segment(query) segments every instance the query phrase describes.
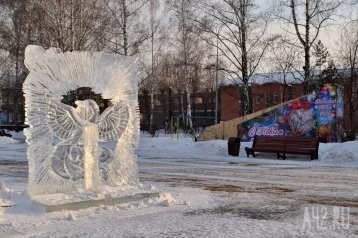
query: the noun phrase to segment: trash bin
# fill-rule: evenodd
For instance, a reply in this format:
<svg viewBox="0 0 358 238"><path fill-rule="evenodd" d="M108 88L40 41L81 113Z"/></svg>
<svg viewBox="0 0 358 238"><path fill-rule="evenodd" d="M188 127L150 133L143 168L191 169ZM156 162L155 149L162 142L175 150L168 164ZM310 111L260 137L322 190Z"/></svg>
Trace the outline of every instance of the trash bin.
<svg viewBox="0 0 358 238"><path fill-rule="evenodd" d="M237 156L239 155L240 147L240 142L239 138L234 137L230 137L228 140L228 154L233 156Z"/></svg>

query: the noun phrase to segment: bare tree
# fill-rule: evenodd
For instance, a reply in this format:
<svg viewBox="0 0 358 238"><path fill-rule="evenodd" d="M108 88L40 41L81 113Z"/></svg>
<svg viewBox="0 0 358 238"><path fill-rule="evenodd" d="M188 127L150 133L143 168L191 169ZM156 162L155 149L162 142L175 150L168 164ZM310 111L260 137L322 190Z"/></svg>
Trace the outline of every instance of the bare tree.
<svg viewBox="0 0 358 238"><path fill-rule="evenodd" d="M276 16L287 24L290 24L293 28L292 32L287 30L298 38L300 47L304 50L304 64L303 68L304 72L304 89L306 94L311 91L312 68L311 61L311 49L317 40L322 29L327 25L344 1L345 0L274 0L274 5L276 9Z"/></svg>
<svg viewBox="0 0 358 238"><path fill-rule="evenodd" d="M0 49L8 54L7 66L11 65L11 70L7 70L13 77L14 75L18 84L22 85L22 82L25 78L26 70L23 62L24 58L24 51L25 47L29 44L31 35L31 29L30 24L31 14L30 10L29 1L3 1L1 9L2 10L0 24Z"/></svg>
<svg viewBox="0 0 358 238"><path fill-rule="evenodd" d="M176 51L177 58L176 59L176 64L177 72L176 76L178 80L178 92L180 93L182 89L184 89L187 106L186 111L187 121L186 119L187 125L190 129L193 127L192 114L192 102L191 97L194 87L200 81L199 77L202 66L201 67L201 62L204 56L205 49L200 38L201 33L200 29L194 27L191 20L197 17L193 4L193 1L189 0L181 0L179 1L173 0L167 2L174 15L171 21L177 26L176 31L172 33L172 45Z"/></svg>
<svg viewBox="0 0 358 238"><path fill-rule="evenodd" d="M4 80L5 85L1 85L8 88L7 93L9 97L16 102L13 105L5 105L6 109L12 111L9 114L9 122L18 123L19 117L24 118L24 108L17 102L22 101L22 84L27 74L27 70L24 65L24 51L26 46L32 42L33 29L31 27L31 23L33 19L31 5L29 0L19 1L4 0L0 2L0 50L4 56L0 71L3 75L0 76Z"/></svg>
<svg viewBox="0 0 358 238"><path fill-rule="evenodd" d="M104 7L101 0L67 0L63 1L57 0L53 1L49 0L32 0L34 10L36 18L32 25L36 32L35 38L41 45L49 47L51 46L60 48L63 52L77 50L99 50L98 47L103 40L103 28L107 25L103 11Z"/></svg>
<svg viewBox="0 0 358 238"><path fill-rule="evenodd" d="M125 55L134 55L139 53L141 47L144 43L150 36L142 20L141 15L143 8L148 2L150 0L103 0L106 5L106 8L111 20L108 28L107 28L107 46L110 51L118 54Z"/></svg>
<svg viewBox="0 0 358 238"><path fill-rule="evenodd" d="M150 37L145 45L149 50L140 54L144 56L139 59L140 63L143 67L142 80L140 84L140 88L148 94L149 91L150 99L147 103L151 104L147 106L148 111L149 115L148 119L150 132L154 133L155 130L154 119L155 101L156 103L155 95L158 90L159 79L158 78L158 71L163 60L161 55L163 46L164 45L162 27L162 16L159 16L158 12L160 8L160 2L157 0L149 0L148 8L149 12L149 15L147 20L148 24L149 32Z"/></svg>
<svg viewBox="0 0 358 238"><path fill-rule="evenodd" d="M348 113L350 121L350 128L351 132L357 131L356 124L357 105L358 93L358 82L357 78L358 74L357 70L358 66L358 22L354 21L348 24L343 28L340 39L337 43L339 47L338 60L337 62L340 62L339 66L345 69L338 71L338 77L344 87L345 93L347 96L348 102Z"/></svg>
<svg viewBox="0 0 358 238"><path fill-rule="evenodd" d="M293 44L288 43L286 37L282 37L269 46L268 53L269 56L267 58L268 64L267 64L270 71L276 73L267 74L268 81L275 83L281 84L283 88L281 92L281 102L285 102L288 98L289 100L291 95L286 95L293 92L288 92L289 87L297 80L295 76L296 72L295 71L296 66L300 63L298 61L300 50Z"/></svg>
<svg viewBox="0 0 358 238"><path fill-rule="evenodd" d="M265 38L268 21L267 14L260 10L253 0L224 0L220 2L214 1L199 1L198 7L201 11L203 17L199 20L192 19L209 35L205 42L214 47L217 47L219 52L225 57L229 65L225 70L232 77L238 79L242 84L242 90L240 98L241 102L241 110L244 116L252 112L251 93L249 89L249 82L250 78L257 70L266 51L268 46L276 37Z"/></svg>

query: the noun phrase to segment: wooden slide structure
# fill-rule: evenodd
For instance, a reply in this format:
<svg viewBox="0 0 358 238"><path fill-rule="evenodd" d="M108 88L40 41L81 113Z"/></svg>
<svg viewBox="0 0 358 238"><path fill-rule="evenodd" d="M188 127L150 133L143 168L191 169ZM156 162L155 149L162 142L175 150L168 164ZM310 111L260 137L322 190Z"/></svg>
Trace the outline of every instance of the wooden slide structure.
<svg viewBox="0 0 358 238"><path fill-rule="evenodd" d="M263 114L276 109L282 106L293 102L297 100L308 96L306 95L295 99L281 103L271 107L260 110L250 114L217 124L206 128L205 129L201 135L199 136L198 141L203 141L219 139L226 140L231 137L237 137L237 125L238 125L251 119L263 115Z"/></svg>

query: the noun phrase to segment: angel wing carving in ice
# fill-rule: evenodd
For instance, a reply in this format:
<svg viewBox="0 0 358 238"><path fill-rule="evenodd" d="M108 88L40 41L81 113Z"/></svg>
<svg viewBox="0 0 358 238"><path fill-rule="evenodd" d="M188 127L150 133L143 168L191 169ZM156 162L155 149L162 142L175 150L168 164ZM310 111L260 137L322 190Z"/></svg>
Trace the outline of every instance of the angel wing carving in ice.
<svg viewBox="0 0 358 238"><path fill-rule="evenodd" d="M85 188L96 192L100 190L101 186L101 178L106 180L106 163L113 158L113 151L108 148L99 146L97 141L108 141L118 139L125 130L128 124L129 113L128 106L124 103L120 102L107 108L101 115L97 103L90 99L82 101L76 101L77 108L61 103L54 101L49 101L47 120L50 129L55 136L62 140L56 146L52 155L52 168L55 173L63 178L73 180L84 179Z"/></svg>
<svg viewBox="0 0 358 238"><path fill-rule="evenodd" d="M29 163L29 177L28 190L30 195L47 194L85 189L97 192L101 191L101 184L112 187L127 186L140 187L135 150L139 142L140 132L139 128L138 91L139 74L136 65L136 58L103 52L80 51L64 52L56 48L50 48L46 50L39 46L28 45L25 52L25 65L30 70L23 86L25 98L25 106L26 124L30 125L24 131L28 145L27 156ZM96 94L100 94L103 99L110 100L113 104L101 113L95 101L91 100L77 101L77 107L68 106L59 102L66 93L83 87L88 87ZM106 147L101 142L111 141Z"/></svg>

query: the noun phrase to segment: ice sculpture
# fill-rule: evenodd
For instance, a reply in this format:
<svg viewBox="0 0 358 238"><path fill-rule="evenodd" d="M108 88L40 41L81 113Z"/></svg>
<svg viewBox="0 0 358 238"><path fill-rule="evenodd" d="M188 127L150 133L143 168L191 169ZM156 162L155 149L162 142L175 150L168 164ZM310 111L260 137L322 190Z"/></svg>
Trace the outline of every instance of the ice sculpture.
<svg viewBox="0 0 358 238"><path fill-rule="evenodd" d="M25 130L28 146L27 155L29 163L29 179L28 190L30 194L45 194L83 189L89 190L93 192L101 192L103 185L116 186L132 185L139 186L138 171L134 150L138 144L139 138L138 101L138 78L134 63L131 58L102 52L69 52L63 53L57 49L51 48L46 51L40 46L27 46L25 53L25 63L30 72L24 83L23 89L25 94L26 112L26 122L30 127ZM112 104L101 114L95 101L89 99L82 101L76 101L77 108L64 104L60 101L66 93L80 87L89 87L97 94L101 94L102 98L110 100ZM112 140L117 140L116 146L113 151L109 148L99 145L99 143Z"/></svg>

